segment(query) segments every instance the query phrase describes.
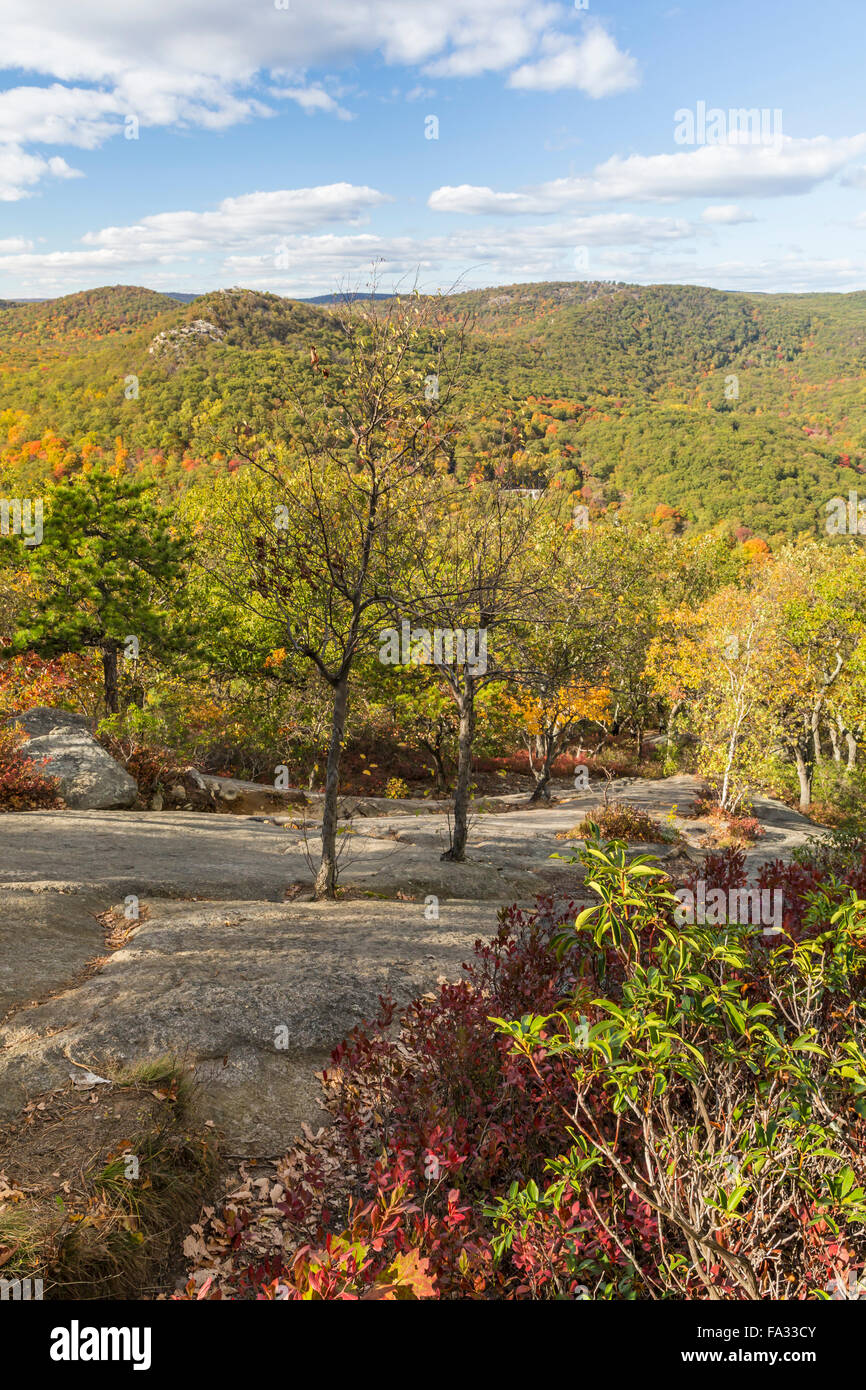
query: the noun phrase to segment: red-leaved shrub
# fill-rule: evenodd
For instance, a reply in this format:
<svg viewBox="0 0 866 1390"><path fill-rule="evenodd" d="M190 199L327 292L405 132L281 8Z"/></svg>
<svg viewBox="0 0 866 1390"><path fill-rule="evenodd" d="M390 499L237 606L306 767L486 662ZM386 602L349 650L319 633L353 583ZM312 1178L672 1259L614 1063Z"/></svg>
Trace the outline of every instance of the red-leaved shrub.
<svg viewBox="0 0 866 1390"><path fill-rule="evenodd" d="M38 766L20 751L25 737L13 727L0 727L0 812L24 811L59 807L63 804L58 794L56 780L43 776Z"/></svg>

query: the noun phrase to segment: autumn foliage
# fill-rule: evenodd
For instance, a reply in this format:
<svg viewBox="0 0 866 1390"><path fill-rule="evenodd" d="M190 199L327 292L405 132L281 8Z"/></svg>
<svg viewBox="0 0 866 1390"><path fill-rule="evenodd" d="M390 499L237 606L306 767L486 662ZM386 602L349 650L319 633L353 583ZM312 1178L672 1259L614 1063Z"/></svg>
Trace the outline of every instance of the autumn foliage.
<svg viewBox="0 0 866 1390"><path fill-rule="evenodd" d="M0 812L21 811L55 808L63 804L58 795L56 780L43 776L35 763L24 756L21 751L23 736L13 728L0 726Z"/></svg>
<svg viewBox="0 0 866 1390"><path fill-rule="evenodd" d="M272 1299L821 1298L866 1261L863 1143L866 1121L866 1057L858 1040L866 969L866 903L844 879L847 864L862 885L866 862L831 849L794 868L770 867L761 882L784 882L793 906L777 939L733 925L720 932L673 925L671 886L647 855L629 859L624 845L595 840L580 852L594 874L591 908L540 901L534 911L504 910L493 941L477 944L463 980L416 999L398 1019L391 1001L336 1049L323 1080L333 1127L305 1138L277 1167L276 1179L250 1180L190 1241L194 1267L183 1297ZM745 883L741 850L709 856L701 870L710 885L729 889Z"/></svg>

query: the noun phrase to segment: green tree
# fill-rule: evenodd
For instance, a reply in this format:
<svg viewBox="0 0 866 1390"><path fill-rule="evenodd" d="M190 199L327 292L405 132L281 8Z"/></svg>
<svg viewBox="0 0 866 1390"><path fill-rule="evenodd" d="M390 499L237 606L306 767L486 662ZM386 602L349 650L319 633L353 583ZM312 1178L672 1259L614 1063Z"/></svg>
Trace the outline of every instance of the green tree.
<svg viewBox="0 0 866 1390"><path fill-rule="evenodd" d="M187 542L173 533L170 516L148 497L148 485L129 476L94 469L56 487L49 496L43 541L26 553L37 596L33 608L21 618L5 653L14 654L31 650L44 657L95 649L102 655L105 708L110 714L119 712L118 670L120 653L155 655L180 650L189 643L191 629L179 630L176 621L189 554Z"/></svg>
<svg viewBox="0 0 866 1390"><path fill-rule="evenodd" d="M438 303L414 296L406 300L347 304L340 320L343 337L339 359L329 366L310 348L310 370L299 388L289 380L281 400L235 427L232 450L250 465L246 478L239 478L233 547L214 567L234 599L272 622L286 651L313 667L329 691L332 708L325 777L321 860L315 887L317 897L335 897L337 880L337 829L339 778L355 664L377 646L393 575L405 569L413 529L414 481L447 466L449 438L454 428L447 415L459 365L460 334L447 343Z"/></svg>
<svg viewBox="0 0 866 1390"><path fill-rule="evenodd" d="M547 525L550 510L561 511L560 500L510 495L494 484L481 482L466 490L449 478L436 480L427 493L424 517L427 524L415 538L412 564L392 583L391 596L394 618L405 624L410 663L435 667L442 687L454 703L458 722L457 761L451 843L441 859L463 863L468 839L473 749L476 732L478 697L486 688L513 681L519 661L514 639L520 623L542 612L543 595L549 590L551 550L536 543L537 528Z"/></svg>

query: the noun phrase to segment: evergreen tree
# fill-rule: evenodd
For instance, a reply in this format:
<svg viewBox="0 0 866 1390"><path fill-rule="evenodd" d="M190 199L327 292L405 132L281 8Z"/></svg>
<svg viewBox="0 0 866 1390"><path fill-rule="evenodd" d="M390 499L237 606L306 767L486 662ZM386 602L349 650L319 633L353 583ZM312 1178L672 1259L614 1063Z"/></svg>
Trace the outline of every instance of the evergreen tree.
<svg viewBox="0 0 866 1390"><path fill-rule="evenodd" d="M27 552L31 574L40 595L26 622L15 630L7 655L32 650L44 657L95 649L102 655L105 708L111 714L119 711L118 670L120 653L156 655L178 649L185 637L174 629L169 611L182 602L188 548L186 542L172 534L169 514L150 501L148 484L127 475L116 476L97 468L58 485L50 495L42 543Z"/></svg>

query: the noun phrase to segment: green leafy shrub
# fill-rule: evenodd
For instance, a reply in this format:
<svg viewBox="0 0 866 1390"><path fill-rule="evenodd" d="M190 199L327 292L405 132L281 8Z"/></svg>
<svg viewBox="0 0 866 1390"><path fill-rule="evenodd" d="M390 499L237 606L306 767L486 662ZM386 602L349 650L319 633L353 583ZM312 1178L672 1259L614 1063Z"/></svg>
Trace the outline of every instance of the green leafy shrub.
<svg viewBox="0 0 866 1390"><path fill-rule="evenodd" d="M555 1057L568 1057L575 1084L567 1112L574 1144L548 1168L552 1182L523 1203L521 1221L541 1223L566 1189L579 1191L614 1181L656 1215L660 1235L653 1266L642 1273L658 1296L790 1299L827 1296L835 1280L863 1267L866 1245L863 1139L866 1132L866 1062L863 993L866 976L866 899L820 888L807 894L800 938L731 923L723 928L674 923L670 915L674 896L648 855L628 860L626 846L593 841L581 853L600 901L557 934L559 954L591 964L606 988L592 1003L592 1025L578 1036L573 1005L549 1015L495 1020L518 1057L534 1059L539 1068ZM513 1196L499 1203L503 1230L513 1224Z"/></svg>

